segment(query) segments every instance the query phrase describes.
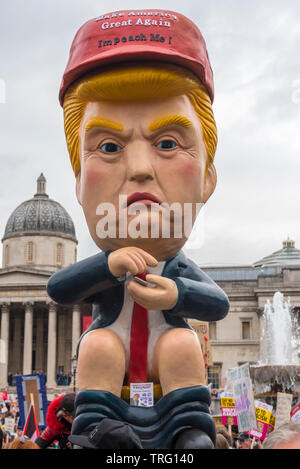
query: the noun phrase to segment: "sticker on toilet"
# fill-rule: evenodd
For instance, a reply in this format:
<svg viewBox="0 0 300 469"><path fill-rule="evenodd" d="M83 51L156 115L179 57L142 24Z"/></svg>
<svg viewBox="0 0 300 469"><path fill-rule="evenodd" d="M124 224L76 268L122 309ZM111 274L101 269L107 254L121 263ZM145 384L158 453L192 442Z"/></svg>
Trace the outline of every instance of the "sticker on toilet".
<svg viewBox="0 0 300 469"><path fill-rule="evenodd" d="M153 383L131 383L130 386L130 405L135 406L148 407L152 407L154 404L153 387Z"/></svg>

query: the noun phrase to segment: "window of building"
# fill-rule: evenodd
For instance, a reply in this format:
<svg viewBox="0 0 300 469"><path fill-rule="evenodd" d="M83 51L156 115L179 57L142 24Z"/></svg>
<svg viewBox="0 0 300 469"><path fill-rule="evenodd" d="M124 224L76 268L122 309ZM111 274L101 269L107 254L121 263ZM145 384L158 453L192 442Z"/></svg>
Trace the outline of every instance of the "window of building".
<svg viewBox="0 0 300 469"><path fill-rule="evenodd" d="M34 243L31 241L26 244L25 254L25 258L27 263L33 263L34 261Z"/></svg>
<svg viewBox="0 0 300 469"><path fill-rule="evenodd" d="M215 389L220 389L221 387L221 375L222 365L220 364L214 364L214 366L209 366L208 369L208 384L212 383L212 388Z"/></svg>
<svg viewBox="0 0 300 469"><path fill-rule="evenodd" d="M62 265L63 261L63 245L60 243L57 244L56 257L56 264L58 265Z"/></svg>
<svg viewBox="0 0 300 469"><path fill-rule="evenodd" d="M8 267L9 263L9 245L7 245L5 246L4 257L4 267Z"/></svg>
<svg viewBox="0 0 300 469"><path fill-rule="evenodd" d="M241 324L242 326L242 340L250 340L251 338L251 321L249 320L242 320Z"/></svg>
<svg viewBox="0 0 300 469"><path fill-rule="evenodd" d="M210 340L217 340L217 339L216 322L209 322L209 336Z"/></svg>
<svg viewBox="0 0 300 469"><path fill-rule="evenodd" d="M212 383L212 388L215 389L219 389L221 386L221 364L215 364L212 366L208 367L208 384Z"/></svg>

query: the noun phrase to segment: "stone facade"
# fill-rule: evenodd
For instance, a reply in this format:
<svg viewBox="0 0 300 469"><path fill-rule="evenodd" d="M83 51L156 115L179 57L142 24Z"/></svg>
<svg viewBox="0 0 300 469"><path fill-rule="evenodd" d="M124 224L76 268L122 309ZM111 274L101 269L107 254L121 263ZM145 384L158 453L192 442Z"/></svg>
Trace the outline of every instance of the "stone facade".
<svg viewBox="0 0 300 469"><path fill-rule="evenodd" d="M3 243L3 254L2 267L5 268L24 265L30 266L31 265L39 266L42 268L54 271L58 268L64 267L72 263L76 262L76 253L77 243L69 239L62 236L54 236L51 232L50 234L21 236L6 239Z"/></svg>
<svg viewBox="0 0 300 469"><path fill-rule="evenodd" d="M272 300L275 293L279 290L286 299L290 298L291 305L294 309L294 314L298 316L300 308L300 253L292 242L289 251L283 260L279 261L277 256L268 256L268 262L251 266L221 267L202 267L228 295L230 302L230 310L228 316L222 321L210 324L210 340L214 365L219 367L219 388L223 387L227 370L245 363L256 364L260 358L261 317L267 300ZM282 249L274 254L286 254L285 241Z"/></svg>

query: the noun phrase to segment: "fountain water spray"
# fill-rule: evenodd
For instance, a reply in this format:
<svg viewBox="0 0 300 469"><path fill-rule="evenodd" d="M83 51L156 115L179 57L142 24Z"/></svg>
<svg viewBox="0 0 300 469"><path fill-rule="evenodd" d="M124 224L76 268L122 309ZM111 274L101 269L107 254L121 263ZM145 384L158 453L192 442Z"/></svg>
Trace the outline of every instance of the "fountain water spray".
<svg viewBox="0 0 300 469"><path fill-rule="evenodd" d="M300 350L300 341L299 326L296 315L293 314L293 309L288 298L286 301L282 293L276 292L271 302L269 299L265 305L261 321L260 357L259 364L250 366L250 372L256 395L260 398L265 398L270 404L274 405L275 401L272 401L272 396L275 398L277 392L283 392L292 393L295 395L300 394L300 362L299 358Z"/></svg>
<svg viewBox="0 0 300 469"><path fill-rule="evenodd" d="M276 292L273 298L272 304L269 299L265 305L262 320L262 330L260 352L260 365L295 365L299 364L299 359L298 354L300 350L299 332L299 328L295 317L292 313L292 308L289 299L285 300L282 293Z"/></svg>

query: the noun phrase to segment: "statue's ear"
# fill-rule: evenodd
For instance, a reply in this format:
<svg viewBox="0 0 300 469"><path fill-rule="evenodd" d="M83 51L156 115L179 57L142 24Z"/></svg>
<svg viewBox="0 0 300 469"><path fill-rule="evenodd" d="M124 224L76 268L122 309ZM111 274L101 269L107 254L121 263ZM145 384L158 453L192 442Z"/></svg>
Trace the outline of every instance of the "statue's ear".
<svg viewBox="0 0 300 469"><path fill-rule="evenodd" d="M75 187L76 192L76 196L79 204L82 205L81 200L81 172L80 170L76 176L76 189Z"/></svg>
<svg viewBox="0 0 300 469"><path fill-rule="evenodd" d="M205 204L207 201L213 193L215 189L217 181L217 175L215 167L213 163L210 163L207 168L204 182L204 186L203 201Z"/></svg>

